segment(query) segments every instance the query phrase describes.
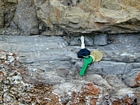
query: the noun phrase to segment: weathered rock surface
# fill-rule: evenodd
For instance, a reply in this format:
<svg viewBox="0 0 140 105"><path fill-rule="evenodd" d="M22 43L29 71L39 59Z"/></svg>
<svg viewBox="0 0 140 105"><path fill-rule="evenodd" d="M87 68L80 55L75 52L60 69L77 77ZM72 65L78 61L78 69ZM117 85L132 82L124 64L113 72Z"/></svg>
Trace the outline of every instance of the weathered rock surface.
<svg viewBox="0 0 140 105"><path fill-rule="evenodd" d="M140 34L139 36L140 28L140 0L116 0L112 2L111 0L0 0L0 34L5 35L0 37L0 104L9 104L13 105L20 104L24 104L31 105L29 104L52 105L86 105L139 105L140 103ZM79 71L83 64L83 60L76 57L80 47L80 36L85 34L85 39L86 47L91 51L96 49L101 51L103 54L103 59L99 62L95 62L89 66L84 76L79 76ZM49 35L64 35L62 36L51 36L47 37L38 35L36 34ZM37 35L35 36L16 36L18 35ZM116 34L119 33L132 33L131 34ZM4 36L6 35L17 35L15 36ZM115 33L116 35L111 35Z"/></svg>
<svg viewBox="0 0 140 105"><path fill-rule="evenodd" d="M34 0L35 4L38 9L37 10L37 15L39 19L45 23L52 29L56 26L55 25L60 27L65 30L68 30L72 32L89 33L93 31L97 31L113 33L118 33L135 32L139 32L140 28L140 15L139 17L140 11L140 1L134 1L136 0L130 1L131 0L124 1L116 0L112 2L111 0L53 0L49 1L49 4L47 1L43 2L43 0L39 0L41 1L39 2L36 0Z"/></svg>
<svg viewBox="0 0 140 105"><path fill-rule="evenodd" d="M16 10L15 15L13 20L14 22L18 27L21 31L21 33L24 33L26 35L34 34L38 34L39 33L38 22L37 20L35 7L32 0L22 0L18 5Z"/></svg>
<svg viewBox="0 0 140 105"><path fill-rule="evenodd" d="M71 34L73 35L87 33L93 34L93 32L112 33L127 33L140 32L140 5L140 1L138 0L125 0L127 1L116 0L113 2L110 0L4 0L0 0L0 28L6 29L4 31L4 32L0 30L0 34L15 35L19 35L24 34L29 35L33 34L37 34L39 33L43 35L58 35ZM14 28L13 24L15 24Z"/></svg>

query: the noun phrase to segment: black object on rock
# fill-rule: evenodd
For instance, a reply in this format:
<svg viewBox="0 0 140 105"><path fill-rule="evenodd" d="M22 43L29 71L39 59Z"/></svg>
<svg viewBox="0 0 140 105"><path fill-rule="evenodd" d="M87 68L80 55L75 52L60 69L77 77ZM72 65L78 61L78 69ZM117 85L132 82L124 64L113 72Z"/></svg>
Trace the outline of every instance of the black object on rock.
<svg viewBox="0 0 140 105"><path fill-rule="evenodd" d="M90 51L88 49L84 48L85 49L81 49L77 54L77 57L80 58L84 58L84 56L86 56L90 55Z"/></svg>

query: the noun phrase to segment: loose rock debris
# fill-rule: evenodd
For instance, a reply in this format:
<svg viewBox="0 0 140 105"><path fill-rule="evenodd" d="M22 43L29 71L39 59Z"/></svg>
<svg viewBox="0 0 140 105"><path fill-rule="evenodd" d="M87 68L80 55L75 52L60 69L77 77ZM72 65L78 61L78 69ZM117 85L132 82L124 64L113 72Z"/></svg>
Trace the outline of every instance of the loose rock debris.
<svg viewBox="0 0 140 105"><path fill-rule="evenodd" d="M12 53L9 53L1 50L0 53L0 105L22 105L20 104L25 105L60 105L58 99L58 97L54 94L52 93L51 86L49 85L37 84L33 84L25 83L22 78L22 75L20 74L24 74L24 71L21 65L18 61L16 54Z"/></svg>
<svg viewBox="0 0 140 105"><path fill-rule="evenodd" d="M52 85L39 83L36 84L28 83L25 82L22 77L26 72L25 67L18 61L18 57L15 53L7 52L0 50L0 105L139 105L137 102L137 96L134 94L127 94L120 98L114 97L116 98L111 97L111 94L105 95L103 93L103 88L97 86L92 83L87 83L82 86L79 90L75 91L71 90L68 94L68 92L65 93L65 98L60 96L62 95L60 94L56 94L52 87ZM138 77L136 81L139 82L139 74ZM63 91L62 89L62 93L64 93Z"/></svg>

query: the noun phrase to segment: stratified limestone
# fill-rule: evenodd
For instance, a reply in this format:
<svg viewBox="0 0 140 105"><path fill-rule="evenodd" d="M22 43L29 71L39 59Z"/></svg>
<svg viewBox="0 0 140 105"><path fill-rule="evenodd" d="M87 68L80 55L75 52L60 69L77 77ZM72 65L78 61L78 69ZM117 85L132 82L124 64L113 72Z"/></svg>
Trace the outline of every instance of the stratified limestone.
<svg viewBox="0 0 140 105"><path fill-rule="evenodd" d="M77 58L77 52L82 48L79 46L69 46L67 42L61 37L57 37L53 36L54 37L36 36L20 36L16 37L8 36L1 36L0 39L0 49L2 49L6 51L11 51L17 53L19 57L19 61L25 65L28 73L28 75L24 75L25 80L28 81L35 82L39 82L53 84L57 84L65 82L65 81L73 79L80 80L81 78L79 75L79 71L83 65L83 61L81 59ZM136 53L138 56L140 51L138 44L137 46L137 42L139 39L139 35L132 36L126 35L128 36L122 35L117 35L116 39L118 39L117 41L115 40L111 43L107 45L101 46L85 46L91 51L92 51L98 48L103 54L103 59L99 62L95 62L89 66L85 74L82 78L84 80L90 81L96 83L95 79L99 80L99 79L103 80L99 82L100 85L104 85L108 83L103 83L101 82L105 79L104 78L96 76L93 74L106 75L119 75L123 76L123 78L129 81L128 76L130 77L129 74L134 73L134 69L136 69L140 68L140 62L135 62L137 59ZM114 76L107 77L112 79L112 80L108 86L114 81L118 81L118 85L119 83L120 85L122 80ZM116 85L115 87L120 87ZM136 78L136 74L134 77ZM37 76L38 78L35 77Z"/></svg>

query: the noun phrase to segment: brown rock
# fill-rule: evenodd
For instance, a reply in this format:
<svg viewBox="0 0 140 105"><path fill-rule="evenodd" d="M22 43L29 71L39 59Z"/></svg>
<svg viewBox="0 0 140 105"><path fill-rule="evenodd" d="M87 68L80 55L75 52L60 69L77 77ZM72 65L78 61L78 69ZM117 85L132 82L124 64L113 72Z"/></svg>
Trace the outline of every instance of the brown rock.
<svg viewBox="0 0 140 105"><path fill-rule="evenodd" d="M68 30L72 32L79 32L86 33L94 31L102 31L102 32L106 31L110 33L119 33L134 32L138 32L140 29L140 6L140 1L135 1L137 0L132 1L126 0L127 1L116 0L112 2L111 0L79 0L52 0L44 2L41 0L38 3L37 0L34 0L35 4L38 9L37 10L37 14L38 18L51 28L53 29L56 25L64 29L64 30Z"/></svg>

